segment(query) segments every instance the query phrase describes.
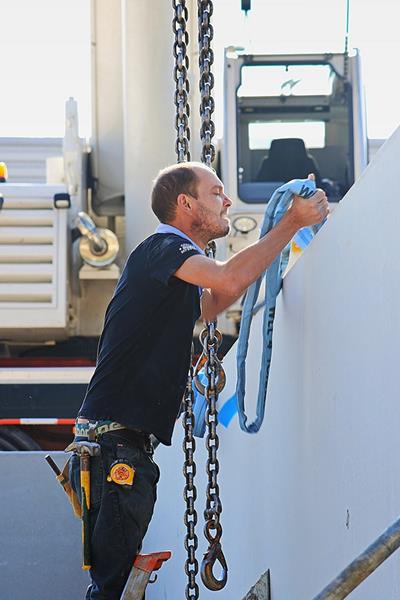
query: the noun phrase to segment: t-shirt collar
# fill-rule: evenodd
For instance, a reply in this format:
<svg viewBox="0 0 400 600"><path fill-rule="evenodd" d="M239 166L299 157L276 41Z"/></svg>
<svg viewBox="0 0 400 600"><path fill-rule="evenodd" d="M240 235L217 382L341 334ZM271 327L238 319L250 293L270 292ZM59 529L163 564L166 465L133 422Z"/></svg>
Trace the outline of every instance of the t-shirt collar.
<svg viewBox="0 0 400 600"><path fill-rule="evenodd" d="M155 231L156 235L158 233L166 234L171 233L179 236L184 238L190 242L201 254L205 255L205 251L201 249L198 245L183 232L177 228L171 225L163 223L160 223L157 227Z"/></svg>

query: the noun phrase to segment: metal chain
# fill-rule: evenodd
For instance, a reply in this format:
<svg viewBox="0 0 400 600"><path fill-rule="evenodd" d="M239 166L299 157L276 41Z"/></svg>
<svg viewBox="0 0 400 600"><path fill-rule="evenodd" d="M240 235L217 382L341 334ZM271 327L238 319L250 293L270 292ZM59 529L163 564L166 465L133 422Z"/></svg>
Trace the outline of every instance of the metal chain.
<svg viewBox="0 0 400 600"><path fill-rule="evenodd" d="M207 379L204 394L207 402L206 421L208 428L206 446L208 451L207 470L208 479L205 518L205 535L210 545L202 561L201 575L204 585L211 590L220 590L227 584L227 566L220 542L222 531L220 516L222 510L217 479L219 464L217 457L219 440L216 429L218 422L216 404L224 375L217 353L222 337L216 328L216 322L207 323L206 335L201 337L206 358L205 368ZM197 514L195 507L197 492L194 483L196 468L194 460L195 442L193 434L194 424L193 401L193 348L184 400L183 428L185 432L183 445L185 460L183 470L186 482L184 493L186 508L184 520L187 530L185 538L185 547L188 556L185 565L185 572L188 578L185 594L187 600L199 598L199 588L195 580L199 569L196 554L198 539L195 532L197 521ZM212 95L214 79L211 69L214 59L211 43L214 34L210 21L213 10L212 0L198 0L200 88L201 99L200 110L201 122L202 162L210 167L215 157L215 147L211 142L216 130L211 116L214 111L214 101ZM189 61L186 52L189 40L186 25L188 13L184 0L173 0L174 13L173 28L175 33L174 54L176 60L174 74L176 85L175 101L176 109L176 128L177 132L176 151L179 163L190 159L189 145L190 133L188 122L190 114L188 100L189 84L187 76ZM213 573L215 562L219 560L222 570L222 577L218 580ZM215 242L210 242L206 254L213 258L215 254Z"/></svg>
<svg viewBox="0 0 400 600"><path fill-rule="evenodd" d="M175 39L173 49L175 60L174 75L174 79L176 83L176 88L174 100L176 108L176 121L175 126L177 133L176 145L175 148L179 163L190 159L189 143L190 139L190 135L189 120L190 110L188 102L189 86L188 74L189 64L189 59L187 53L187 49L189 38L186 28L186 24L188 17L188 11L186 5L186 0L173 0L172 4L174 9L173 28L175 35Z"/></svg>
<svg viewBox="0 0 400 600"><path fill-rule="evenodd" d="M197 497L197 492L194 483L194 479L196 472L196 466L194 461L195 441L193 434L195 417L193 411L194 396L192 382L193 384L193 344L192 347L191 361L184 399L184 405L183 424L185 435L184 434L183 448L185 455L185 459L183 471L186 482L184 489L184 497L186 504L186 509L184 519L187 530L184 544L188 555L185 564L185 572L188 578L188 583L185 590L185 596L187 600L192 599L198 600L199 595L199 587L195 580L199 570L198 562L195 555L198 547L198 540L195 530L197 522L197 513L195 509L195 501Z"/></svg>
<svg viewBox="0 0 400 600"><path fill-rule="evenodd" d="M218 416L216 405L219 392L222 388L224 379L222 368L217 356L217 351L222 338L220 332L216 328L216 321L207 322L206 331L201 334L200 339L203 345L203 353L206 357L205 370L207 381L204 392L207 404L206 417L207 432L206 445L208 456L206 469L208 478L206 497L206 507L204 512L205 522L204 533L209 543L209 547L202 562L201 569L201 577L204 585L209 589L215 591L221 590L226 584L228 570L220 541L222 534L222 527L220 523L220 515L222 511L218 482L219 462L217 458L217 452L219 445L219 440L217 432ZM212 91L214 87L214 78L211 70L214 60L214 56L211 46L214 32L211 23L211 17L213 13L213 0L198 0L198 27L200 80L199 84L201 99L200 108L201 126L200 133L202 145L201 161L210 167L215 158L215 148L212 142L215 132L215 127L212 117L214 110L214 100L212 96ZM216 247L215 242L210 242L206 250L207 256L214 259ZM214 564L219 561L222 571L221 579L217 579L213 573Z"/></svg>
<svg viewBox="0 0 400 600"><path fill-rule="evenodd" d="M201 99L200 109L201 123L200 133L202 144L202 155L200 160L210 167L215 157L215 148L212 142L212 139L215 133L215 126L212 120L212 115L215 105L212 95L212 91L214 87L214 77L211 70L214 60L214 54L211 48L211 43L214 34L210 19L213 13L213 4L212 0L198 0L199 40L199 56L200 78L199 84Z"/></svg>
<svg viewBox="0 0 400 600"><path fill-rule="evenodd" d="M192 346L190 366L183 402L183 413L182 422L184 430L183 448L185 456L183 472L185 479L185 485L183 494L186 505L184 520L186 531L184 544L187 554L185 565L185 570L188 580L185 590L185 599L190 600L197 600L199 596L199 587L195 580L199 570L196 552L198 545L198 540L195 530L197 522L197 513L195 509L195 502L197 495L194 479L196 472L196 466L194 461L195 443L193 434L195 417L193 411L194 396L192 384L193 380L193 344ZM173 50L175 59L174 77L176 84L175 98L176 114L176 128L177 132L176 149L178 163L190 160L189 142L190 138L189 120L190 110L188 101L189 87L188 75L189 61L187 53L189 38L186 28L188 13L185 0L173 0L174 15L173 28L175 39Z"/></svg>
<svg viewBox="0 0 400 600"><path fill-rule="evenodd" d="M216 328L216 321L209 321L207 325L205 335L201 334L200 338L203 344L203 351L206 356L205 370L207 381L204 394L207 402L206 417L207 432L206 445L208 456L206 469L208 478L206 494L206 507L204 513L205 522L204 533L209 543L209 547L204 557L201 568L201 577L204 584L208 589L216 591L222 589L227 583L227 566L220 541L222 534L222 527L220 521L220 517L222 510L222 505L219 494L218 476L219 468L219 462L217 456L217 451L219 447L219 438L217 433L218 415L216 405L219 392L222 388L225 380L221 364L218 358L217 353L222 337L220 333ZM221 579L217 579L213 573L213 567L218 560L223 571ZM210 242L207 248L207 255L211 258L215 258L215 242Z"/></svg>

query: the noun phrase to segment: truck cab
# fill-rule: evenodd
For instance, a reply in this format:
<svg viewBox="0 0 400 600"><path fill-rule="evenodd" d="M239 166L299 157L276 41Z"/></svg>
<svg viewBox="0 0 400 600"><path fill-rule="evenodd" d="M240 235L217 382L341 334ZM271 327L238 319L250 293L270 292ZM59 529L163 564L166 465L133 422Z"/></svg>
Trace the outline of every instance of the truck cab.
<svg viewBox="0 0 400 600"><path fill-rule="evenodd" d="M227 193L234 202L230 211L232 228L224 249L226 258L257 239L266 204L279 186L294 178L305 178L314 172L317 185L325 191L333 210L367 165L368 151L360 57L357 53L351 56L344 54L262 55L247 54L238 48L230 47L225 50L224 133L221 151L221 173ZM235 305L228 314L234 327L240 317L240 305Z"/></svg>

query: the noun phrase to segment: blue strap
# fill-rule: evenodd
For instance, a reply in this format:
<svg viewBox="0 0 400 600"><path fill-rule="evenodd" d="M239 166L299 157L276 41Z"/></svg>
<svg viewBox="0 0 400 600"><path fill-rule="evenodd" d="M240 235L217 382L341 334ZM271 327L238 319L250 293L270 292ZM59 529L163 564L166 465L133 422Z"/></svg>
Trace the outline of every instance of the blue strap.
<svg viewBox="0 0 400 600"><path fill-rule="evenodd" d="M192 387L194 394L194 405L193 403L194 422L193 433L195 437L203 438L206 430L206 413L207 403L205 397L197 390L194 379L192 383ZM203 385L207 385L207 378L203 368L198 375L200 381Z"/></svg>
<svg viewBox="0 0 400 600"><path fill-rule="evenodd" d="M249 287L244 300L237 349L237 376L236 397L238 409L240 428L249 433L255 433L259 431L264 418L266 397L272 350L272 337L275 312L276 298L282 286L282 276L287 266L290 252L290 244L288 244L266 271ZM245 411L246 360L248 349L250 328L263 277L266 279L263 321L263 345L256 413L256 418L253 423L247 424L248 418ZM289 182L276 190L268 203L260 233L260 238L267 234L281 219L286 212L295 194L309 199L316 191L315 182L309 179L301 180L296 179ZM301 230L300 246L304 247L304 240L310 241L322 224Z"/></svg>

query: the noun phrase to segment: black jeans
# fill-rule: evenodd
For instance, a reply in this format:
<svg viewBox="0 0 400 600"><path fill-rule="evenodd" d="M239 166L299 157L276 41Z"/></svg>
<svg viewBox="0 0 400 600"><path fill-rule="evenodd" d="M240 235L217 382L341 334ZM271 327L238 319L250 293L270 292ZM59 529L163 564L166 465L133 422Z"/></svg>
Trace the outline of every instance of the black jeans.
<svg viewBox="0 0 400 600"><path fill-rule="evenodd" d="M102 455L91 458L91 506L90 513L91 535L91 568L90 573L92 582L87 591L86 600L119 600L132 566L133 560L139 551L153 513L156 496L156 487L159 477L159 469L149 453L138 447L121 432L117 431L102 435L99 441ZM111 466L115 461L126 462L135 468L133 486L120 485L107 480ZM80 497L80 480L79 455L73 454L70 463L70 483Z"/></svg>

